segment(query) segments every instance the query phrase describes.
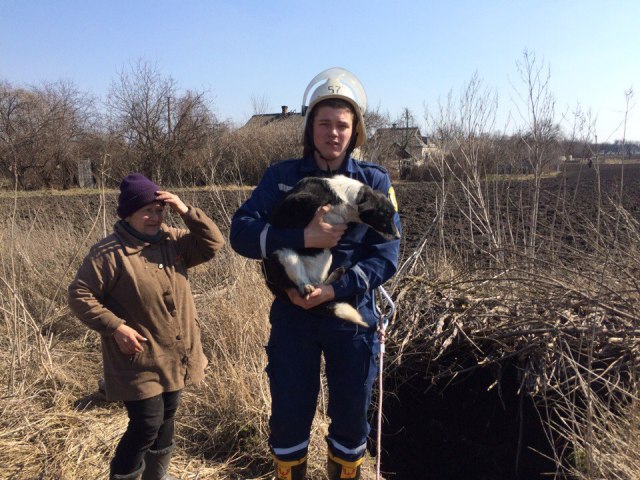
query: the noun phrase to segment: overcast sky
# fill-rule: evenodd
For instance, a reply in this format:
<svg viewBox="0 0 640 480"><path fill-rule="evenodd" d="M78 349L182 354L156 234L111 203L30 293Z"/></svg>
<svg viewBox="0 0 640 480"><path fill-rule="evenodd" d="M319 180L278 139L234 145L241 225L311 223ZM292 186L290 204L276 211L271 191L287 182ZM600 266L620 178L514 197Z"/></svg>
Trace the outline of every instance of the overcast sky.
<svg viewBox="0 0 640 480"><path fill-rule="evenodd" d="M451 92L455 99L476 72L484 87L498 93L497 131L524 124L516 107L518 94L525 91L516 67L526 49L550 70L550 90L556 101L556 120L568 129L567 115L579 107L592 113L600 143L622 138L626 106L625 93L632 88L635 94L629 106L626 138L640 141L640 1L550 0L521 1L343 0L231 0L178 0L0 0L0 78L16 86L38 85L45 81L70 80L80 89L104 99L117 74L141 59L157 66L164 75L173 77L183 89L209 90L218 119L242 123L253 113L251 98L266 99L271 111L279 111L281 104L299 112L303 93L310 79L327 67L342 66L359 76L369 96L369 104L394 118L407 106L424 128L425 111L435 113Z"/></svg>

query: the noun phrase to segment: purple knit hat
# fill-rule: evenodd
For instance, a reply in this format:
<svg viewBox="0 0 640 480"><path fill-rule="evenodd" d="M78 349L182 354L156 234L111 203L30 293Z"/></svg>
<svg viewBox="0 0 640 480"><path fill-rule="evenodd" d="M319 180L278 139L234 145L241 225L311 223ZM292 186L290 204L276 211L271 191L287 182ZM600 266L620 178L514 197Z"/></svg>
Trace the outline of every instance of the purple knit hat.
<svg viewBox="0 0 640 480"><path fill-rule="evenodd" d="M162 190L159 186L140 173L131 173L124 178L120 185L120 194L118 198L118 202L117 213L120 218L124 219L144 206L155 201L157 191Z"/></svg>

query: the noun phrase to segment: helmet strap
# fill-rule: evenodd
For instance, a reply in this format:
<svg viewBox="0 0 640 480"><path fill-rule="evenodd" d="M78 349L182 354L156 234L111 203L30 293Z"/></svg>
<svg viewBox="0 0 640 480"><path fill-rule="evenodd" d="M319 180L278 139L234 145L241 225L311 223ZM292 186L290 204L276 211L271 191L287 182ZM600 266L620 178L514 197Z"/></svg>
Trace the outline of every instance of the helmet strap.
<svg viewBox="0 0 640 480"><path fill-rule="evenodd" d="M350 156L353 151L356 147L355 147L357 140L357 130L354 129L354 131L348 147L346 151L346 156Z"/></svg>
<svg viewBox="0 0 640 480"><path fill-rule="evenodd" d="M326 171L331 177L334 173L330 166L329 160L325 158L319 150L314 143L313 148L315 153L325 162L327 167Z"/></svg>

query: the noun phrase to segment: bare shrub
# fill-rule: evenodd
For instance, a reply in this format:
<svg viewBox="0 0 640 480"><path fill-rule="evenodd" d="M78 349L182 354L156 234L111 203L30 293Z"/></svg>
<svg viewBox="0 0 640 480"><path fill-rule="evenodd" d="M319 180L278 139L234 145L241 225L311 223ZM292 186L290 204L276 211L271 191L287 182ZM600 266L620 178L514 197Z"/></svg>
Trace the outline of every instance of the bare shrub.
<svg viewBox="0 0 640 480"><path fill-rule="evenodd" d="M436 181L441 181L442 178L438 169L429 165L422 165L416 166L414 165L405 170L404 180L411 181L420 181L425 182Z"/></svg>
<svg viewBox="0 0 640 480"><path fill-rule="evenodd" d="M275 161L291 158L299 158L302 152L301 141L301 128L299 122L299 117L292 117L284 120L273 122L265 126L247 126L230 133L221 138L220 159L214 166L211 177L216 177L219 182L237 182L238 178L243 184L256 185L268 166Z"/></svg>

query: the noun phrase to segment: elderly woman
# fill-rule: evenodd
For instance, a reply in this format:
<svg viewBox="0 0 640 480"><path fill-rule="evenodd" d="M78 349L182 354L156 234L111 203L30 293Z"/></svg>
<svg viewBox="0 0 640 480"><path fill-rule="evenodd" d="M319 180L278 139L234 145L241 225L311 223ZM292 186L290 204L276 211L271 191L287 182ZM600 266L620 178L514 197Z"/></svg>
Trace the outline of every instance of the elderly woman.
<svg viewBox="0 0 640 480"><path fill-rule="evenodd" d="M203 352L195 306L186 270L211 259L224 244L224 239L215 223L199 209L185 205L179 197L162 189L140 173L132 173L121 181L117 212L120 219L114 226L114 232L92 247L69 288L69 304L76 316L87 326L101 334L106 399L123 401L129 416L128 426L118 445L110 465L110 478L155 480L175 478L166 474L174 446L174 417L187 376L196 384L202 381L207 360ZM163 222L165 205L181 216L189 230L168 227Z"/></svg>

